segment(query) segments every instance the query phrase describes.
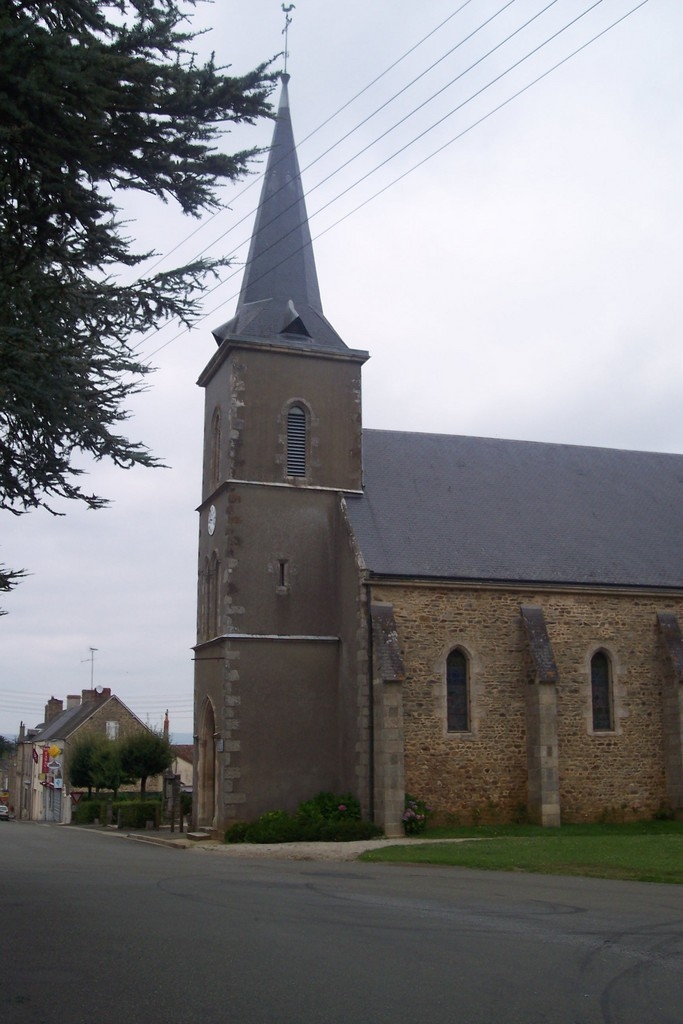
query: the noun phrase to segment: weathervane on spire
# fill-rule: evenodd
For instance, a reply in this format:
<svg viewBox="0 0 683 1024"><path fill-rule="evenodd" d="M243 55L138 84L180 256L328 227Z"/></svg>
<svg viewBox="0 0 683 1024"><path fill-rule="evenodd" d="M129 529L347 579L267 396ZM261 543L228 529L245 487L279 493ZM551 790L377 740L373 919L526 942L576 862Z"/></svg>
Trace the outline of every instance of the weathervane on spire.
<svg viewBox="0 0 683 1024"><path fill-rule="evenodd" d="M281 4L282 10L285 14L285 26L281 33L285 36L284 63L284 74L287 74L288 46L288 30L292 20L290 13L295 7L294 3L287 5L283 3Z"/></svg>

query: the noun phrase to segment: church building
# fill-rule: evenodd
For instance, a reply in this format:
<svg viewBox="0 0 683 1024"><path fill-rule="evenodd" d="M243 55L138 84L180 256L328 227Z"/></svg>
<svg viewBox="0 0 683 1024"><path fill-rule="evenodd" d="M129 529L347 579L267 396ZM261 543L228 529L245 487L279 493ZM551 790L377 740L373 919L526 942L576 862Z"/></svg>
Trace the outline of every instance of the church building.
<svg viewBox="0 0 683 1024"><path fill-rule="evenodd" d="M236 315L213 333L218 347L199 380L206 397L200 522L197 641L195 649L195 824L218 830L275 809L290 810L319 791L352 792L387 835L399 835L406 791L428 803L435 819L447 822L532 820L552 827L563 821L642 818L683 808L683 456L470 437L362 429L361 369L369 353L346 345L323 313L291 122L286 75Z"/></svg>

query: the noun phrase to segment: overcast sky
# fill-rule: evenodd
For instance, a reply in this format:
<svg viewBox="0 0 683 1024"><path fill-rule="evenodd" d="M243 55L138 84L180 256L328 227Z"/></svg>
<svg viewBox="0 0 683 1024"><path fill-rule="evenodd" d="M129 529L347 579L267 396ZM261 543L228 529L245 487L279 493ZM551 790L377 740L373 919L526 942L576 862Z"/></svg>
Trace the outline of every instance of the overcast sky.
<svg viewBox="0 0 683 1024"><path fill-rule="evenodd" d="M683 229L683 2L652 0L516 98L512 97L637 5L638 0L604 0L545 46L544 42L592 5L588 0L422 0L297 0L289 35L290 98L325 313L349 347L370 350L364 372L365 426L683 453L682 415ZM33 574L2 602L9 614L0 619L0 734L41 721L45 702L94 685L110 686L141 719L160 725L167 707L176 738L192 734L192 647L195 632L197 507L200 499L203 394L194 382L216 348L210 331L233 315L240 282L239 266L204 301L205 317L190 334L170 324L141 344L156 368L149 391L131 406L130 436L146 442L171 468L124 472L102 464L92 469L92 488L113 501L105 512L64 506L63 519L41 512L0 518L0 561ZM244 261L259 190L257 177L224 191L231 208L199 226L146 197L127 204L131 232L162 255L179 245L162 266L175 266L204 249ZM279 0L219 0L197 14L197 24L213 28L200 44L239 74L282 49L284 17ZM226 149L268 144L273 126L265 123L227 135Z"/></svg>

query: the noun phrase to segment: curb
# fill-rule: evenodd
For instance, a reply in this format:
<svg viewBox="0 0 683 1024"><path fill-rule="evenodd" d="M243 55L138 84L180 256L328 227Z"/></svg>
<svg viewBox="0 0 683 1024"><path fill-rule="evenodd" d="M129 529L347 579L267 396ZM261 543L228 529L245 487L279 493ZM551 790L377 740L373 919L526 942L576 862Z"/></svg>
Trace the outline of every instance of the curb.
<svg viewBox="0 0 683 1024"><path fill-rule="evenodd" d="M188 848L190 844L187 840L179 839L169 839L159 836L154 836L132 833L126 833L124 838L134 841L147 844L165 847L171 849L177 849L184 850Z"/></svg>

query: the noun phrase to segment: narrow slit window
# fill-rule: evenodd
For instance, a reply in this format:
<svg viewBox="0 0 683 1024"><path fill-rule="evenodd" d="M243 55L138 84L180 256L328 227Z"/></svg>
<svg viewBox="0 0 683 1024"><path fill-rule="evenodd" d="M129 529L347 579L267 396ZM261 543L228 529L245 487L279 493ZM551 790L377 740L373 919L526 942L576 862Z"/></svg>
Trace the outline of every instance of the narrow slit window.
<svg viewBox="0 0 683 1024"><path fill-rule="evenodd" d="M287 476L304 477L306 474L306 413L300 405L293 405L289 410L287 417Z"/></svg>
<svg viewBox="0 0 683 1024"><path fill-rule="evenodd" d="M608 655L603 651L599 651L591 658L591 687L593 731L612 731L613 725L612 686L610 661Z"/></svg>
<svg viewBox="0 0 683 1024"><path fill-rule="evenodd" d="M447 728L449 732L466 732L470 729L468 662L463 650L455 649L448 654L446 669Z"/></svg>

